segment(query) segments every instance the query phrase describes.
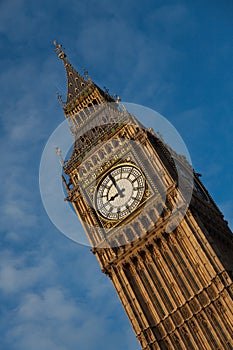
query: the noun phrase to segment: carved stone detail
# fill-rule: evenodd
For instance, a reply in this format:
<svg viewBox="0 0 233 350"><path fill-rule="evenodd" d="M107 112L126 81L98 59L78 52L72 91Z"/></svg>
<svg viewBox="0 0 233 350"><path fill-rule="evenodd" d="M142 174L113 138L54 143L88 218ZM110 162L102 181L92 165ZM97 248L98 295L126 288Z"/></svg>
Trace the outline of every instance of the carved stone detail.
<svg viewBox="0 0 233 350"><path fill-rule="evenodd" d="M180 339L178 335L174 333L174 334L171 335L172 339L176 344L180 344Z"/></svg>
<svg viewBox="0 0 233 350"><path fill-rule="evenodd" d="M156 333L158 337L158 338L162 338L166 336L167 333L166 332L163 325L162 324L158 324L156 327Z"/></svg>
<svg viewBox="0 0 233 350"><path fill-rule="evenodd" d="M191 299L189 303L191 308L192 312L195 313L199 312L201 309L201 307L197 299L195 298L193 299Z"/></svg>
<svg viewBox="0 0 233 350"><path fill-rule="evenodd" d="M198 333L198 328L194 321L190 321L190 326L192 330L196 333Z"/></svg>
<svg viewBox="0 0 233 350"><path fill-rule="evenodd" d="M173 320L176 326L180 326L182 324L183 320L183 319L178 309L172 316L173 318Z"/></svg>
<svg viewBox="0 0 233 350"><path fill-rule="evenodd" d="M232 297L233 297L233 284L229 287L229 291Z"/></svg>
<svg viewBox="0 0 233 350"><path fill-rule="evenodd" d="M188 337L188 332L185 326L182 326L181 329L182 334L186 337Z"/></svg>
<svg viewBox="0 0 233 350"><path fill-rule="evenodd" d="M164 323L165 327L169 333L173 331L174 330L174 326L170 319L171 318L168 318L164 320Z"/></svg>
<svg viewBox="0 0 233 350"><path fill-rule="evenodd" d="M213 318L214 314L212 309L209 307L207 309L206 307L206 312L209 317L212 318Z"/></svg>
<svg viewBox="0 0 233 350"><path fill-rule="evenodd" d="M172 348L169 341L168 340L164 340L165 345L166 343L165 348L167 350L172 350Z"/></svg>
<svg viewBox="0 0 233 350"><path fill-rule="evenodd" d="M215 281L216 286L219 291L221 291L224 287L221 281L219 276L216 276Z"/></svg>
<svg viewBox="0 0 233 350"><path fill-rule="evenodd" d="M192 313L190 311L188 306L187 305L183 305L185 306L181 307L181 309L180 309L183 316L185 320L186 320L192 316Z"/></svg>
<svg viewBox="0 0 233 350"><path fill-rule="evenodd" d="M226 310L223 304L219 299L216 303L216 306L219 312L224 313Z"/></svg>
<svg viewBox="0 0 233 350"><path fill-rule="evenodd" d="M208 323L204 316L202 314L198 314L200 315L197 315L197 317L201 324L205 326L206 328L208 324Z"/></svg>
<svg viewBox="0 0 233 350"><path fill-rule="evenodd" d="M206 306L209 302L209 299L207 293L204 291L200 293L198 297L199 300L202 306Z"/></svg>
<svg viewBox="0 0 233 350"><path fill-rule="evenodd" d="M207 289L207 292L211 300L214 300L218 295L214 285L210 285Z"/></svg>
<svg viewBox="0 0 233 350"><path fill-rule="evenodd" d="M176 239L171 235L170 234L169 240L169 244L174 246L177 245Z"/></svg>
<svg viewBox="0 0 233 350"><path fill-rule="evenodd" d="M223 281L226 286L230 285L231 284L231 280L227 272L225 270L221 275Z"/></svg>

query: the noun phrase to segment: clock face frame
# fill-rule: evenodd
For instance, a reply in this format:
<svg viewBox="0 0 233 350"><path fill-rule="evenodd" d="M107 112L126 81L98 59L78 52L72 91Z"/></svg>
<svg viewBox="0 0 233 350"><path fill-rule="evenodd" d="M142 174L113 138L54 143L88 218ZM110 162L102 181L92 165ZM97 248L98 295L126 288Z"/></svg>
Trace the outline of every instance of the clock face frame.
<svg viewBox="0 0 233 350"><path fill-rule="evenodd" d="M96 190L95 197L95 205L98 212L104 219L111 220L119 220L124 218L134 211L138 207L141 202L145 192L146 186L145 176L139 168L134 165L125 163L127 164L121 164L111 169L101 180Z"/></svg>

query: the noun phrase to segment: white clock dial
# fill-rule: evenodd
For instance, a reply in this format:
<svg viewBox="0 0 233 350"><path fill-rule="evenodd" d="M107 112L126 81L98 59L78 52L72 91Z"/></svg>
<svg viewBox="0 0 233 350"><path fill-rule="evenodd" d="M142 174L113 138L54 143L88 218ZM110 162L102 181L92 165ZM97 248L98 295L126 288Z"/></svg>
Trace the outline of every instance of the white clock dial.
<svg viewBox="0 0 233 350"><path fill-rule="evenodd" d="M137 168L133 166L129 165L120 165L109 172L103 179L99 185L96 192L96 206L99 213L105 218L112 220L118 220L130 214L140 203L142 199L143 195L145 191L145 180L143 175L141 171Z"/></svg>

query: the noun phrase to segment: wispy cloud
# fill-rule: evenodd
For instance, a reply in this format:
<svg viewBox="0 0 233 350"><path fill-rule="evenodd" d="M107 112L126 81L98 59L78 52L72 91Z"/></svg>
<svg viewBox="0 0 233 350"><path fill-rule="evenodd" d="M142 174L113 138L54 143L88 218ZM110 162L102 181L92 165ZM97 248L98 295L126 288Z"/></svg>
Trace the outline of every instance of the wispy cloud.
<svg viewBox="0 0 233 350"><path fill-rule="evenodd" d="M49 280L49 275L55 277L54 272L54 264L51 258L46 257L46 258L41 257L40 261L32 263L33 262L28 261L30 257L33 259L32 253L28 253L24 255L14 255L8 251L5 251L0 254L1 263L0 272L0 290L9 297L16 295L22 292L39 284L45 279ZM51 276L50 281L51 283Z"/></svg>
<svg viewBox="0 0 233 350"><path fill-rule="evenodd" d="M77 291L72 292L59 282L59 269L55 275L54 272L60 267L48 257L42 257L39 261L37 254L33 257L30 252L27 256L15 257L9 252L5 252L0 257L3 264L0 274L1 285L0 290L8 304L10 299L18 306L9 310L6 315L3 307L0 325L0 332L3 344L13 350L19 350L27 348L38 349L75 349L79 348L86 349L103 348L104 344L112 344L111 349L116 350L125 346L129 349L139 349L137 342L133 340L129 325L125 327L123 321L120 325L115 319L123 317L123 309L120 313L115 309L119 302L108 280L100 275L96 281L96 264L91 264L86 254L82 254L78 259L76 266L80 266L81 259L87 263L89 269L85 272L79 269ZM3 336L1 332L7 325L3 322L3 317L8 320L7 331ZM74 261L70 261L70 265L74 266ZM80 298L79 293L86 293ZM30 255L34 262L30 262ZM72 247L70 254L74 251ZM105 302L103 307L103 297Z"/></svg>

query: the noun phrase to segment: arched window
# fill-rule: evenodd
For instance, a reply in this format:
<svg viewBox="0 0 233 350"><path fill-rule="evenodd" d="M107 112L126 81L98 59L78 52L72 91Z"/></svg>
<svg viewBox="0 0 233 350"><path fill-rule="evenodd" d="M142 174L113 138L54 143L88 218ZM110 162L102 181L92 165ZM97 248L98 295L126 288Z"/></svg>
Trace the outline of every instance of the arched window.
<svg viewBox="0 0 233 350"><path fill-rule="evenodd" d="M115 139L113 139L112 142L113 147L117 147L119 143L119 140Z"/></svg>

